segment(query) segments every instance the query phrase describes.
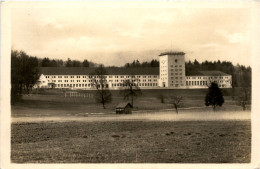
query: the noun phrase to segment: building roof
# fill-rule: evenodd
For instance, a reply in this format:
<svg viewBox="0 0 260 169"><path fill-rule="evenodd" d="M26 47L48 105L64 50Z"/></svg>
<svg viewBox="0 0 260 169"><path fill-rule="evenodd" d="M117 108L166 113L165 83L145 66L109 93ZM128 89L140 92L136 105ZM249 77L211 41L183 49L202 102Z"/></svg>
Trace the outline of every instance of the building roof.
<svg viewBox="0 0 260 169"><path fill-rule="evenodd" d="M40 73L46 75L87 75L92 74L95 70L95 68L76 67L41 67L40 69ZM159 67L149 67L131 68L116 68L112 67L114 68L105 68L108 75L159 75Z"/></svg>
<svg viewBox="0 0 260 169"><path fill-rule="evenodd" d="M168 55L185 55L185 53L183 52L175 52L172 51L168 52L164 52L160 54L159 55L159 56Z"/></svg>
<svg viewBox="0 0 260 169"><path fill-rule="evenodd" d="M199 71L195 72L191 72L187 73L186 77L187 76L230 76L230 75L220 71Z"/></svg>
<svg viewBox="0 0 260 169"><path fill-rule="evenodd" d="M125 108L128 104L132 109L133 105L132 107L131 103L127 102L121 102L123 103L119 103L116 107L117 108Z"/></svg>
<svg viewBox="0 0 260 169"><path fill-rule="evenodd" d="M93 73L95 69L95 68L75 67L41 67L40 69L40 73L46 75L89 75ZM105 68L107 72L107 75L159 75L159 67L149 67L129 68L116 68L112 67L114 68ZM187 73L186 76L228 76L230 75L220 71L199 71L195 72L194 71Z"/></svg>

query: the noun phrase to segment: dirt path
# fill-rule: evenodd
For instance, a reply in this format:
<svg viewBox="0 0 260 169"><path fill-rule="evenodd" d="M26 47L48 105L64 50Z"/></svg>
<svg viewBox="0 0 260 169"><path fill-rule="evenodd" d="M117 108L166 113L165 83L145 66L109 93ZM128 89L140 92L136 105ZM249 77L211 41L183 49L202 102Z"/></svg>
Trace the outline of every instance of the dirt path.
<svg viewBox="0 0 260 169"><path fill-rule="evenodd" d="M103 114L87 114L87 113L81 116L64 116L42 117L12 117L12 123L31 122L35 123L42 122L63 122L76 121L82 122L105 121L130 121L128 120L135 121L141 120L160 121L205 121L228 120L250 120L251 118L251 113L246 111L237 112L186 112L177 114L173 112L165 111L166 112L154 113L134 113L130 115Z"/></svg>

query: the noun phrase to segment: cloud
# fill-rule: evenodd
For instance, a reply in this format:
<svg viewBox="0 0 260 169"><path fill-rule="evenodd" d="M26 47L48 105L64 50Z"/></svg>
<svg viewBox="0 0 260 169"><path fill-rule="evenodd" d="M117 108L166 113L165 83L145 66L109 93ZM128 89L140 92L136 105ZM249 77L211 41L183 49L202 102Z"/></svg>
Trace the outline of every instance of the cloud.
<svg viewBox="0 0 260 169"><path fill-rule="evenodd" d="M249 9L217 8L139 8L88 8L83 7L79 8L25 8L17 9L12 11L12 44L14 48L25 50L27 53L41 57L48 57L66 59L68 58L81 60L88 59L98 60L106 65L117 64L123 65L127 61L131 61L136 58L145 56L146 59L158 57L155 51L160 51L163 49L171 49L182 50L187 53L187 58L193 60L198 56L197 60L206 59L229 59L234 62L239 62L242 58L245 51L248 51L251 34L250 29L251 22Z"/></svg>

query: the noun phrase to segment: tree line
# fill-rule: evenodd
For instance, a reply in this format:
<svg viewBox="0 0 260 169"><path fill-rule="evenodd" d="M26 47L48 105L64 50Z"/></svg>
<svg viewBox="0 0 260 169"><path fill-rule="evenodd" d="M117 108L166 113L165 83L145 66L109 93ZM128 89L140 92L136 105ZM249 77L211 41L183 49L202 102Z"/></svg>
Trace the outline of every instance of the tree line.
<svg viewBox="0 0 260 169"><path fill-rule="evenodd" d="M217 70L221 71L228 74L232 75L232 87L251 87L251 83L252 71L250 66L247 67L242 65L236 64L238 65L233 65L232 63L227 61L223 61L221 62L220 60L212 62L210 61L205 61L201 63L199 63L195 58L194 62L189 61L185 63L186 74L190 74L190 73L198 71Z"/></svg>
<svg viewBox="0 0 260 169"><path fill-rule="evenodd" d="M135 60L131 63L127 63L123 66L127 68L132 67L159 67L159 61L155 59L151 60L150 62L148 61L147 61L140 63L139 60Z"/></svg>
<svg viewBox="0 0 260 169"><path fill-rule="evenodd" d="M11 102L12 104L17 100L22 93L29 93L33 86L37 81L39 77L39 65L38 58L36 57L27 55L24 51L20 51L12 50L11 53Z"/></svg>
<svg viewBox="0 0 260 169"><path fill-rule="evenodd" d="M228 74L232 75L232 87L250 87L251 83L252 71L250 66L247 67L242 65L236 64L238 65L233 65L232 62L224 61L220 61L220 60L212 62L207 60L201 63L199 62L195 59L193 62L189 60L189 61L185 63L185 67L186 75L192 74L193 72L202 71L209 71L218 70ZM138 60L135 60L131 63L126 63L124 67L159 67L159 61L155 59L151 60L153 61L148 62L144 62L140 63Z"/></svg>
<svg viewBox="0 0 260 169"><path fill-rule="evenodd" d="M31 56L27 54L23 51L11 50L11 87L12 100L14 100L16 95L20 95L23 93L29 93L33 86L37 81L39 77L39 67L96 67L96 68L104 65L97 64L86 59L84 61L72 60L68 58L66 62L60 59L50 59L46 57L42 59L35 56ZM211 62L207 61L200 63L196 60L193 62L189 61L185 63L186 67L186 74L194 71L213 70L218 70L226 73L232 75L232 88L236 87L251 88L251 66L246 67L242 65L238 65L234 66L231 62L223 61L224 62L219 61ZM159 60L154 59L150 61L141 63L137 60L135 60L131 63L127 63L124 67L159 67Z"/></svg>
<svg viewBox="0 0 260 169"><path fill-rule="evenodd" d="M61 59L50 59L47 57L43 58L39 58L38 61L40 67L96 67L100 65L100 64L95 63L91 61L89 61L86 59L85 59L82 61L76 60L72 60L69 58L65 61L64 61Z"/></svg>

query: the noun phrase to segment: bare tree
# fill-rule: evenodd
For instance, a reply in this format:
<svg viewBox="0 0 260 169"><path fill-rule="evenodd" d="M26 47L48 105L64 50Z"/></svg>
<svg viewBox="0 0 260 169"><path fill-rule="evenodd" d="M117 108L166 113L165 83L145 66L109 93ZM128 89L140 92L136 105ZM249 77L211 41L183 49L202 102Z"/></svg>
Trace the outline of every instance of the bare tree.
<svg viewBox="0 0 260 169"><path fill-rule="evenodd" d="M107 73L105 69L101 64L100 66L94 69L96 70L92 73L91 78L92 83L92 87L96 88L97 91L96 96L96 100L98 103L102 103L104 110L105 108L105 103L108 103L112 101L112 95L109 89L108 88L107 79L106 81Z"/></svg>
<svg viewBox="0 0 260 169"><path fill-rule="evenodd" d="M165 96L163 94L160 94L156 97L162 102L160 103L165 103Z"/></svg>
<svg viewBox="0 0 260 169"><path fill-rule="evenodd" d="M248 88L244 87L243 89L242 87L241 93L238 97L238 101L237 99L238 105L240 105L243 109L245 112L247 105L250 105L251 103L251 88Z"/></svg>
<svg viewBox="0 0 260 169"><path fill-rule="evenodd" d="M173 105L175 109L177 114L178 114L178 107L179 109L182 105L182 103L183 97L179 96L175 96L171 97L170 103L173 104Z"/></svg>
<svg viewBox="0 0 260 169"><path fill-rule="evenodd" d="M128 79L124 80L124 81L121 85L120 93L124 98L125 99L129 99L129 98L131 99L131 103L134 108L134 98L138 97L138 96L142 95L142 94L141 90L138 85L139 79L134 78L134 74L133 76L132 74L131 79Z"/></svg>

